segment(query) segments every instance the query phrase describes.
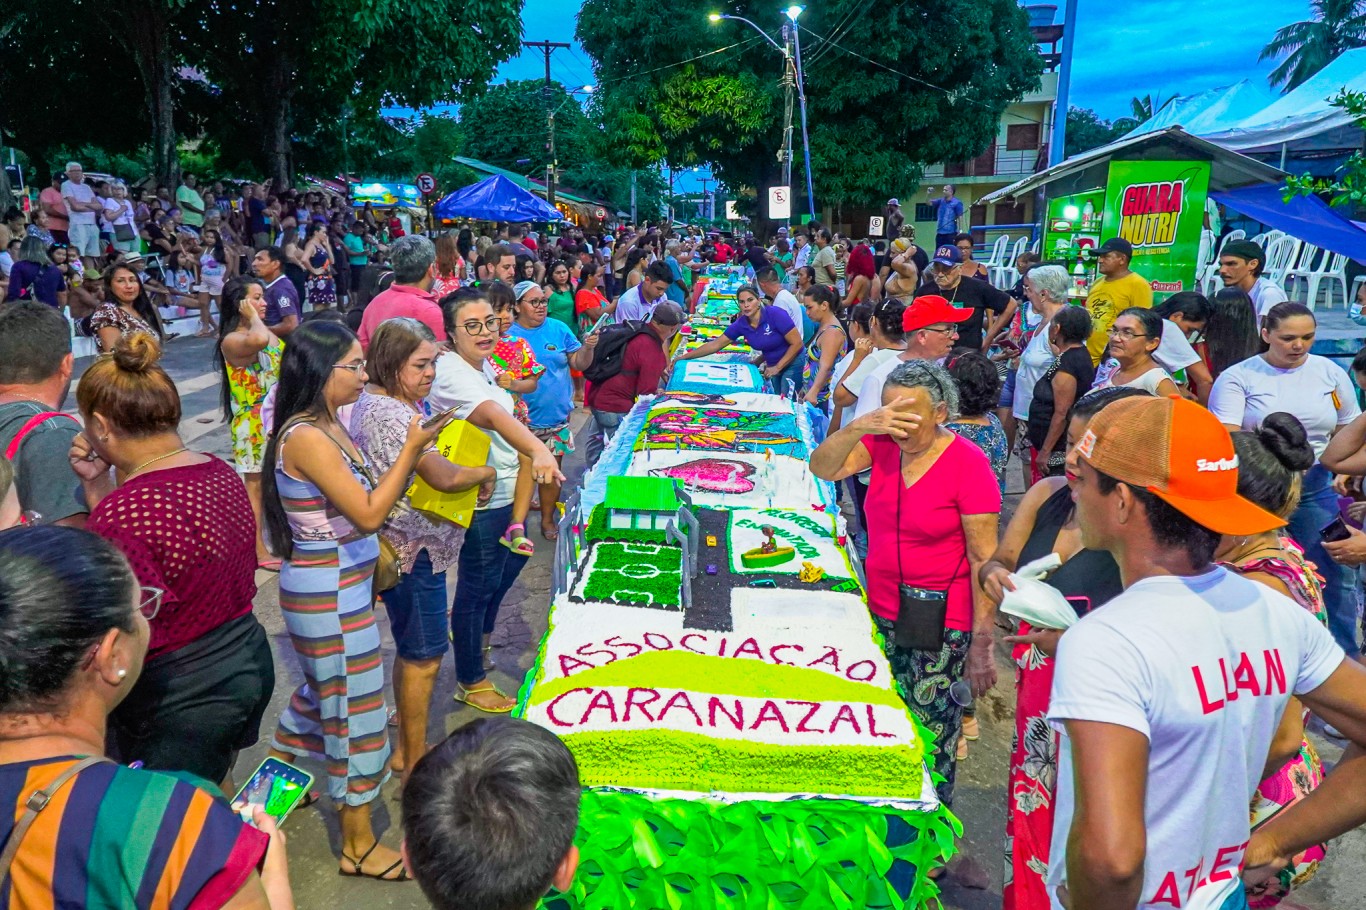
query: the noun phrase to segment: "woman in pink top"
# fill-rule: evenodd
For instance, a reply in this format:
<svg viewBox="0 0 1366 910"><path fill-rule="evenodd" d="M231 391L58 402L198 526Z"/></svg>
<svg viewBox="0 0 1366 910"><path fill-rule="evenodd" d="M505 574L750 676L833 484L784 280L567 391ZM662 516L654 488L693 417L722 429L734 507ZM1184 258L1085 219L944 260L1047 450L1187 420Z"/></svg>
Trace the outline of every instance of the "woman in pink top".
<svg viewBox="0 0 1366 910"><path fill-rule="evenodd" d="M988 459L979 448L942 426L957 415L958 390L946 370L928 361L910 360L897 367L886 379L881 408L856 419L828 437L811 455L812 472L834 482L871 468L865 511L869 518L867 572L869 608L909 707L934 736L933 769L944 778L936 787L945 805L951 805L955 778L955 750L968 697L961 682L967 676L973 697L979 697L994 685L996 674L992 656L994 607L976 581L977 571L996 549L1001 495Z"/></svg>

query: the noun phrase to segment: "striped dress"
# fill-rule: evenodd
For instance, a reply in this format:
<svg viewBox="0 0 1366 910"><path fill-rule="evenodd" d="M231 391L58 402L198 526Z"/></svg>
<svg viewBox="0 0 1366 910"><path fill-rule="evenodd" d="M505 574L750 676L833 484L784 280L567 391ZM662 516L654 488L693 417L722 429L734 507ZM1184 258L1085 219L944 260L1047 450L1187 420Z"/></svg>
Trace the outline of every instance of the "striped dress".
<svg viewBox="0 0 1366 910"><path fill-rule="evenodd" d="M264 857L268 836L242 821L226 802L180 776L101 763L85 769L58 790L27 832L6 880L0 888L0 908L7 910L58 910L62 908L173 910L220 907L241 888ZM7 840L30 795L46 786L78 760L75 756L0 765L0 844Z"/></svg>
<svg viewBox="0 0 1366 910"><path fill-rule="evenodd" d="M292 531L294 552L280 573L280 606L305 679L282 714L271 746L281 751L326 761L328 797L351 806L363 805L376 798L389 775L390 745L387 736L381 642L372 607L372 578L379 551L377 535L361 535L324 497L315 485L287 475L280 461L275 468L277 488ZM352 463L352 473L368 490L372 485L365 472ZM280 449L299 425L294 423L281 438Z"/></svg>

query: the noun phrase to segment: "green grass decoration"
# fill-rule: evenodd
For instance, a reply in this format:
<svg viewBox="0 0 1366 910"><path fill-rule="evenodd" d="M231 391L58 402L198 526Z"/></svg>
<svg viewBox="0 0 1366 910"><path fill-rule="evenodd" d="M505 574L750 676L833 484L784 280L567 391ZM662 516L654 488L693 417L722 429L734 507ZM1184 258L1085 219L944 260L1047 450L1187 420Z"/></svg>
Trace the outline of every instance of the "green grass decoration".
<svg viewBox="0 0 1366 910"><path fill-rule="evenodd" d="M589 601L622 602L650 605L677 606L681 601L681 550L674 546L618 541L602 541L592 546L595 557L582 590L582 596Z"/></svg>

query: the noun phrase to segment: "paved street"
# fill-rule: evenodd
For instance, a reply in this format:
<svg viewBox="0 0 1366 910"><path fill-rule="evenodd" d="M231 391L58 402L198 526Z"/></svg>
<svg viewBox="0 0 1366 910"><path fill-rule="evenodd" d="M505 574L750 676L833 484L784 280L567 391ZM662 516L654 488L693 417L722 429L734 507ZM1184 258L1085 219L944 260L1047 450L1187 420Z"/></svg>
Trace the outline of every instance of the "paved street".
<svg viewBox="0 0 1366 910"><path fill-rule="evenodd" d="M1005 784L1013 714L1013 669L1002 653L998 688L978 706L983 735L959 770L957 811L968 830L964 850L979 861L990 885L984 890L967 890L949 879L944 905L951 910L997 910L1001 904L1001 847L1004 830ZM324 801L291 817L287 826L292 879L299 910L320 910L351 906L374 908L421 908L427 906L416 884L389 884L338 877L336 870L339 839L336 814ZM494 681L507 692L515 692L531 663L534 650L545 629L551 548L537 539L538 551L503 605L494 637ZM212 341L182 338L169 343L163 362L181 389L184 414L181 433L192 446L230 460L228 441L219 403L219 382L212 366ZM1333 847L1324 871L1293 898L1297 905L1312 910L1342 910L1366 906L1366 836L1358 831ZM276 657L277 686L262 732L263 742L241 756L234 776L243 781L263 757L273 722L301 677L279 612L277 575L259 572L256 612L271 637ZM434 742L478 714L451 700L455 680L449 659L442 668L429 738ZM392 781L375 806L375 823L387 845L398 847L398 785ZM392 666L393 649L383 608L377 614L385 642L386 666ZM1336 759L1340 750L1317 738L1325 761ZM582 471L577 455L565 464L572 483ZM1019 479L1016 475L1009 501L1018 501ZM573 425L579 430L586 415L578 412ZM90 361L78 361L78 371Z"/></svg>

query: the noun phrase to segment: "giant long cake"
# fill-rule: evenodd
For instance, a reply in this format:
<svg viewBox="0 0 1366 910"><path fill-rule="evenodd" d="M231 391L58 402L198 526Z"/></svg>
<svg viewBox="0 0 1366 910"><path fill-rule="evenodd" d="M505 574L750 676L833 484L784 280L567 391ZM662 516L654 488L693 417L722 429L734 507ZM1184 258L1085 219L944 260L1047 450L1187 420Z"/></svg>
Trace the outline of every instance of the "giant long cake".
<svg viewBox="0 0 1366 910"><path fill-rule="evenodd" d="M679 368L665 393L637 404L565 513L557 546L549 628L520 693L518 712L562 737L577 759L585 791L578 843L583 858L575 887L546 904L566 908L701 908L920 907L937 892L925 873L952 854L959 824L938 801L923 759L933 740L908 712L864 604L860 567L850 554L830 485L813 477L807 466L813 439L804 412L784 399Z"/></svg>

